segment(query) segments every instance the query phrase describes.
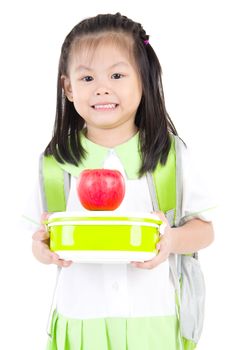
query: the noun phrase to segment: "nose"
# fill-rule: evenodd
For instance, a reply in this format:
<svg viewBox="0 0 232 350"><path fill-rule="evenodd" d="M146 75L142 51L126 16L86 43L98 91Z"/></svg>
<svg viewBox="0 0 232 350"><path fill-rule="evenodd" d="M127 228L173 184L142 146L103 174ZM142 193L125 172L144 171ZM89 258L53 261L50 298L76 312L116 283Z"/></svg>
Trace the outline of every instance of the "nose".
<svg viewBox="0 0 232 350"><path fill-rule="evenodd" d="M95 93L97 96L105 95L109 95L110 93L108 89L104 88L98 88Z"/></svg>
<svg viewBox="0 0 232 350"><path fill-rule="evenodd" d="M100 96L107 95L111 94L110 82L107 80L108 79L103 77L101 78L96 79L95 94L96 96Z"/></svg>

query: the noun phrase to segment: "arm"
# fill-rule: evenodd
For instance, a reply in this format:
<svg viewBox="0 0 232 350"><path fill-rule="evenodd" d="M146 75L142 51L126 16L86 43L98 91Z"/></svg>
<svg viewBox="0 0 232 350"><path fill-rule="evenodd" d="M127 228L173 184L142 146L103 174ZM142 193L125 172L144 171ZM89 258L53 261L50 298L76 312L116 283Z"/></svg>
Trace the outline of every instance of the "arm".
<svg viewBox="0 0 232 350"><path fill-rule="evenodd" d="M193 253L198 251L201 249L205 248L213 242L214 238L214 233L213 226L211 222L206 222L199 219L192 219L183 225L177 228L170 228L171 231L170 234L172 242L171 247L171 253L183 254L188 253Z"/></svg>
<svg viewBox="0 0 232 350"><path fill-rule="evenodd" d="M175 228L170 227L165 216L162 212L158 212L154 213L166 224L165 232L161 237L159 243L157 244L158 254L151 260L143 263L137 262L132 262L133 266L138 268L151 269L157 266L168 258L170 253L181 254L185 254L197 252L197 251L206 247L212 243L214 238L214 232L213 227L211 222L206 222L199 219L193 219L187 222L182 226Z"/></svg>

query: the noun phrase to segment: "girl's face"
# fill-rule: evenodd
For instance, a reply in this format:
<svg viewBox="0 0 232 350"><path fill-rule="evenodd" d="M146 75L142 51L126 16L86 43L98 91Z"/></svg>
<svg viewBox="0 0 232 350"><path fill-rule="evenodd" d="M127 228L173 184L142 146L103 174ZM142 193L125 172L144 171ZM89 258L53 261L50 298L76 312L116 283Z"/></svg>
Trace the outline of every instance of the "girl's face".
<svg viewBox="0 0 232 350"><path fill-rule="evenodd" d="M73 52L69 63L68 76L62 76L62 81L65 93L68 99L73 102L76 110L86 122L87 130L91 129L94 130L119 128L124 131L124 126L130 132L135 129L134 123L136 112L142 96L142 89L139 75L134 63L132 63L127 50L121 49L115 45L109 43L99 45L92 56L87 55L79 52Z"/></svg>

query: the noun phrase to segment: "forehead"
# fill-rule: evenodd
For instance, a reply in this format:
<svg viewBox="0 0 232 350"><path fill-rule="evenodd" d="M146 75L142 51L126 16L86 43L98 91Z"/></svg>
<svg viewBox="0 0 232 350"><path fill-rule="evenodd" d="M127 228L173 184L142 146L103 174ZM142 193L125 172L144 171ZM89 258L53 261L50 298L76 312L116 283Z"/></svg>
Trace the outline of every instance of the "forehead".
<svg viewBox="0 0 232 350"><path fill-rule="evenodd" d="M136 66L133 51L133 39L126 35L122 33L108 33L104 35L104 34L96 36L86 36L75 41L72 46L69 63L73 63L76 65L84 64L85 65L91 66L93 62L102 63L110 61L114 62L118 60L121 61L125 61L134 66Z"/></svg>

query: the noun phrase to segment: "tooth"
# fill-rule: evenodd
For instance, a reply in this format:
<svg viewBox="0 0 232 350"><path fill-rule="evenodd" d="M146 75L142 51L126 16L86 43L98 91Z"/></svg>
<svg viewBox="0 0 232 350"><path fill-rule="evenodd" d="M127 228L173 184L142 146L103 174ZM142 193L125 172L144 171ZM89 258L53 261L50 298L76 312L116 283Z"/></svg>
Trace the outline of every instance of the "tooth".
<svg viewBox="0 0 232 350"><path fill-rule="evenodd" d="M114 108L117 106L114 104L108 104L104 105L95 105L95 108Z"/></svg>

